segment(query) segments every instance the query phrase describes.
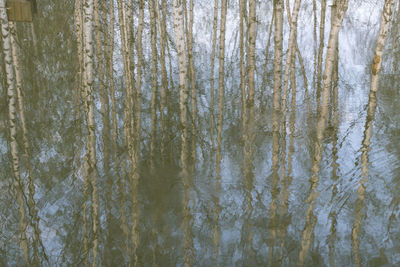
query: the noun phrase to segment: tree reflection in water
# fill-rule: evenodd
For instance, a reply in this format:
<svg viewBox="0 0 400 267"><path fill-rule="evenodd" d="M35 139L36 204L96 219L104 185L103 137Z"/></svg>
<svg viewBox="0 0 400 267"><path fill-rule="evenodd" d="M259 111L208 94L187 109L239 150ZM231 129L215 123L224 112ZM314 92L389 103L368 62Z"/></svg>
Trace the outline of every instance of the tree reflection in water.
<svg viewBox="0 0 400 267"><path fill-rule="evenodd" d="M399 198L400 174L399 43L400 4L392 0L378 2L337 0L329 2L308 0L282 1L211 1L119 0L40 1L33 22L8 22L5 0L0 0L1 44L0 91L5 101L0 101L0 266L293 266L377 266L398 264L400 255Z"/></svg>

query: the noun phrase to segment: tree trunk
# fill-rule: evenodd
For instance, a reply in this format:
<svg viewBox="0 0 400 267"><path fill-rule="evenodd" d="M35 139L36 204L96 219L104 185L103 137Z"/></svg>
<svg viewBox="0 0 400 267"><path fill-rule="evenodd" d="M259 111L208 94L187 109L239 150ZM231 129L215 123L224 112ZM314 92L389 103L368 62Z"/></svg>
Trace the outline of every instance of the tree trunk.
<svg viewBox="0 0 400 267"><path fill-rule="evenodd" d="M369 98L367 110L367 115L361 151L362 151L361 158L361 162L362 178L358 190L357 189L358 197L355 212L355 217L352 232L352 247L354 258L354 262L357 267L362 265L361 260L361 256L359 252L359 242L360 244L359 236L362 224L364 200L366 192L365 193L366 186L365 184L368 180L368 171L369 159L368 152L370 149L370 145L371 141L373 124L377 102L376 96L379 88L379 72L381 68L384 49L389 30L393 12L394 0L385 0L381 18L381 21L379 33L376 43L374 54L374 58L372 66Z"/></svg>
<svg viewBox="0 0 400 267"><path fill-rule="evenodd" d="M26 264L30 265L29 256L29 247L26 234L27 222L26 213L24 203L24 189L20 174L20 167L18 146L16 138L17 138L17 109L16 104L17 98L15 84L15 77L12 53L12 44L11 39L13 38L11 34L6 9L6 5L4 0L0 0L0 18L2 39L4 60L8 103L8 111L10 142L10 152L12 160L14 179L14 186L16 190L17 198L17 203L19 210L19 224L21 237L20 238L20 246L23 252L23 256Z"/></svg>
<svg viewBox="0 0 400 267"><path fill-rule="evenodd" d="M215 56L217 37L218 14L218 6L219 0L215 0L214 3L214 8L213 29L212 49L211 56L211 64L210 95L210 136L212 148L211 154L214 153L215 146L214 139L214 80Z"/></svg>
<svg viewBox="0 0 400 267"><path fill-rule="evenodd" d="M320 105L321 86L322 74L322 59L324 47L324 40L325 24L326 4L327 0L322 0L321 5L321 11L320 32L320 42L318 52L317 73L317 92L316 96L317 100L317 108L319 111Z"/></svg>
<svg viewBox="0 0 400 267"><path fill-rule="evenodd" d="M37 214L36 206L34 198L35 192L35 187L32 175L32 168L30 162L30 150L29 146L28 133L26 123L24 108L24 103L22 91L23 90L22 86L23 80L22 76L21 65L19 61L20 54L17 39L17 32L16 25L13 21L10 25L11 39L12 54L14 66L16 85L16 89L18 105L18 109L22 128L23 143L24 149L24 155L26 163L26 167L28 174L28 179L29 199L27 203L28 210L32 217L30 223L34 230L33 245L33 255L34 259L33 264L38 266L39 262L38 248L40 239L39 220Z"/></svg>
<svg viewBox="0 0 400 267"><path fill-rule="evenodd" d="M180 117L181 139L181 156L180 156L182 167L181 175L184 187L183 206L183 222L184 240L183 244L184 256L184 262L185 266L191 266L194 258L194 251L192 235L191 231L192 217L188 206L189 202L189 187L190 185L189 178L190 180L188 168L189 164L188 157L188 112L187 108L188 98L188 93L186 80L187 78L187 62L186 58L185 35L183 15L184 15L183 5L181 0L174 0L173 3L174 25L175 39L178 55L179 77L179 99Z"/></svg>
<svg viewBox="0 0 400 267"><path fill-rule="evenodd" d="M91 196L92 200L92 211L91 215L92 219L92 254L93 260L92 265L97 266L98 241L99 215L98 195L97 190L97 173L96 140L95 129L96 129L94 113L95 108L93 86L93 39L92 35L93 29L93 21L94 5L93 0L85 0L83 4L83 44L84 48L83 59L83 69L84 81L83 88L84 92L85 110L87 133L87 154L86 158L87 162L87 178L89 181L92 188L92 192Z"/></svg>
<svg viewBox="0 0 400 267"><path fill-rule="evenodd" d="M276 233L273 229L276 225L277 195L273 192L278 192L278 188L279 176L278 172L279 166L279 143L280 135L279 131L280 123L280 111L281 90L282 82L282 60L283 38L283 11L284 5L283 0L276 0L274 3L275 23L274 32L274 77L273 100L273 114L272 118L273 122L272 143L273 148L272 155L272 186L271 190L272 194L272 200L270 206L270 226L272 230L271 233L271 239L269 251L269 265L273 264L272 263L274 251L274 241L276 237Z"/></svg>
<svg viewBox="0 0 400 267"><path fill-rule="evenodd" d="M165 163L166 155L166 144L167 140L166 125L166 117L165 119L166 111L166 106L168 86L168 81L166 65L166 59L165 61L166 56L165 51L166 53L166 38L167 34L166 33L166 0L162 0L161 9L160 9L158 0L156 0L156 9L157 21L159 30L160 38L160 50L161 76L161 82L160 105L160 110L161 132L161 159L163 163Z"/></svg>
<svg viewBox="0 0 400 267"><path fill-rule="evenodd" d="M151 123L150 146L150 170L154 171L155 154L156 138L156 129L157 125L156 106L158 86L157 78L157 48L156 46L157 34L155 14L155 9L154 0L149 0L148 5L150 16L150 22L151 26L150 28L151 42L152 64L152 84L151 107Z"/></svg>
<svg viewBox="0 0 400 267"><path fill-rule="evenodd" d="M313 241L314 231L314 227L316 222L316 218L313 213L313 208L318 195L317 189L319 178L320 163L322 159L322 141L324 134L327 114L329 107L328 103L333 71L336 47L339 31L341 27L344 15L347 10L348 0L336 0L336 14L333 20L331 27L327 50L326 55L323 84L321 95L321 100L319 117L317 122L316 137L317 139L315 143L312 167L312 176L310 179L310 192L306 202L310 203L306 213L306 223L302 234L301 249L299 255L299 265L302 266L307 255L310 246Z"/></svg>

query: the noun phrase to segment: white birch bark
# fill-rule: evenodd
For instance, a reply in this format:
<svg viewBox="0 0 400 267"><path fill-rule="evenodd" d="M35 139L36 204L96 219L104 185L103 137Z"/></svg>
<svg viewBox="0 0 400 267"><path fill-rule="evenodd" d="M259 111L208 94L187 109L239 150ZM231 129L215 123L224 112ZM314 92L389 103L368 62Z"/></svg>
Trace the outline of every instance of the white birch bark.
<svg viewBox="0 0 400 267"><path fill-rule="evenodd" d="M196 132L200 130L197 128L197 100L196 79L193 54L193 34L194 12L194 1L190 0L189 7L189 16L187 36L187 41L188 59L190 75L191 89L191 96L192 132L191 139L192 137L192 146L191 150L192 154L192 165L195 169L196 155L196 139L197 137Z"/></svg>
<svg viewBox="0 0 400 267"><path fill-rule="evenodd" d="M214 107L215 103L214 96L214 82L215 72L214 74L215 66L215 57L217 38L218 13L219 0L215 0L214 3L213 28L212 50L211 55L211 64L210 95L210 132L211 146L210 157L214 158L215 149L214 134ZM215 264L218 265L219 245L219 228L218 219L220 211L219 204L218 205L219 200L220 182L218 179L216 182L216 193L217 197L215 202L214 213L214 223L213 236L214 246L215 260Z"/></svg>
<svg viewBox="0 0 400 267"><path fill-rule="evenodd" d="M317 124L316 135L316 139L314 150L313 161L311 170L313 174L310 180L310 192L306 201L310 203L306 212L306 224L303 230L302 236L301 247L298 264L302 266L307 255L310 247L313 241L314 231L314 227L316 222L316 218L313 213L314 205L318 195L317 189L319 178L320 163L322 159L322 141L324 134L327 114L329 108L328 104L332 78L332 71L333 71L338 35L342 24L343 18L347 10L348 0L336 0L336 12L335 17L332 21L327 50L326 55L325 66L323 78L323 83L321 97L320 111Z"/></svg>
<svg viewBox="0 0 400 267"><path fill-rule="evenodd" d="M284 4L283 0L276 0L274 3L275 22L274 31L274 78L273 99L272 130L272 186L271 190L272 196L272 200L270 204L270 217L271 239L269 250L269 263L271 266L274 253L274 241L276 238L276 232L273 228L276 226L277 222L276 212L277 208L277 201L278 195L274 192L278 192L278 188L279 176L278 172L279 166L279 146L280 132L279 134L280 123L281 107L280 107L282 83L282 61L283 39L283 14Z"/></svg>
<svg viewBox="0 0 400 267"><path fill-rule="evenodd" d="M325 24L326 4L327 0L322 0L321 5L321 11L320 32L320 43L318 51L317 73L317 91L316 95L317 99L317 108L319 111L320 105L321 83L322 77L322 59L324 47L324 42Z"/></svg>
<svg viewBox="0 0 400 267"><path fill-rule="evenodd" d="M19 60L20 55L18 46L16 38L17 38L16 31L17 31L15 22L10 23L11 39L12 54L14 66L15 73L16 87L16 91L17 95L19 116L21 121L23 141L24 151L24 155L26 163L26 167L28 174L28 182L29 198L27 204L28 210L32 217L30 223L33 228L34 232L33 243L33 254L34 260L33 264L39 265L38 250L40 238L39 222L37 214L36 206L34 198L35 192L35 187L32 175L32 168L30 162L30 152L27 128L26 123L23 100L22 88L23 84L21 66Z"/></svg>
<svg viewBox="0 0 400 267"><path fill-rule="evenodd" d="M17 202L19 213L20 241L20 246L23 252L25 264L30 265L29 256L29 246L26 234L27 222L23 192L24 188L22 182L20 174L20 166L18 146L16 138L17 136L17 109L16 105L17 99L15 84L16 84L12 54L11 34L6 9L6 4L4 0L0 0L0 19L3 50L5 70L7 94L9 127L10 141L10 151L12 162L12 166L14 177L14 187L16 190L17 198Z"/></svg>
<svg viewBox="0 0 400 267"><path fill-rule="evenodd" d="M364 133L364 137L362 143L361 166L362 174L359 187L357 191L358 197L355 212L355 217L352 232L352 247L354 258L354 262L357 267L362 266L361 257L359 250L359 245L360 243L359 236L362 224L364 200L366 192L366 186L365 184L369 178L368 170L369 160L368 152L370 148L374 120L377 102L376 96L379 88L379 74L382 64L382 59L392 17L395 0L385 0L381 17L380 28L378 37L376 43L371 73L370 91L367 111L367 115Z"/></svg>
<svg viewBox="0 0 400 267"><path fill-rule="evenodd" d="M152 79L151 110L151 122L150 145L150 168L153 173L154 169L155 155L156 137L157 117L156 110L158 85L157 66L158 62L157 57L158 57L156 44L157 38L157 26L156 21L154 0L149 0L148 5L150 16L150 30L152 62Z"/></svg>
<svg viewBox="0 0 400 267"><path fill-rule="evenodd" d="M160 110L161 132L161 158L163 162L165 162L166 154L167 131L166 126L166 107L168 84L168 79L166 65L166 33L166 0L162 0L161 9L160 11L159 1L156 0L156 8L157 22L159 30L160 40L160 52L161 74L161 82L160 105Z"/></svg>
<svg viewBox="0 0 400 267"><path fill-rule="evenodd" d="M191 266L194 258L193 243L191 229L191 214L188 206L189 200L189 192L188 194L189 187L188 156L188 125L187 121L188 117L187 102L188 104L187 75L187 65L185 41L185 34L183 17L184 13L182 0L173 0L173 6L174 24L175 42L177 47L179 72L179 97L180 117L181 139L181 157L182 171L181 175L183 180L184 187L183 208L183 216L184 240L183 244L184 254L184 262L185 266Z"/></svg>
<svg viewBox="0 0 400 267"><path fill-rule="evenodd" d="M93 87L93 60L94 56L93 51L93 24L94 4L93 0L85 0L83 3L83 44L84 48L83 59L83 69L84 81L83 88L84 92L85 110L87 133L87 178L91 184L92 190L91 196L92 204L91 216L92 218L92 265L97 266L99 220L98 215L99 210L97 186L97 173L96 142L95 127L96 129L94 114L95 109Z"/></svg>

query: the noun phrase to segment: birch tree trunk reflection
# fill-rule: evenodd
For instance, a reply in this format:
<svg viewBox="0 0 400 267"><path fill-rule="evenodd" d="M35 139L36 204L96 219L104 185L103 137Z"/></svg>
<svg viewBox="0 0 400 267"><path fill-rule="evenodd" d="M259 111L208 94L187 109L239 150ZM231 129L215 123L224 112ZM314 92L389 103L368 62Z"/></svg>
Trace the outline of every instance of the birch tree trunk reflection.
<svg viewBox="0 0 400 267"><path fill-rule="evenodd" d="M316 140L314 150L313 161L311 171L312 169L312 175L310 179L310 192L307 198L306 202L310 202L306 212L306 223L302 233L301 247L298 264L301 266L303 265L309 249L313 241L314 231L314 227L316 222L316 218L313 212L315 202L319 193L317 190L319 179L320 164L322 159L322 140L324 135L327 116L329 106L328 103L335 57L337 40L344 16L347 10L348 0L336 0L334 4L336 5L336 12L331 27L326 55L325 66L323 78L323 83L321 95L321 107L318 119L316 133Z"/></svg>
<svg viewBox="0 0 400 267"><path fill-rule="evenodd" d="M21 179L20 170L19 150L16 138L17 132L17 97L15 85L15 81L14 64L12 54L12 43L11 39L13 38L10 30L10 26L6 12L6 4L4 0L0 0L0 16L2 40L5 66L8 106L8 117L10 140L10 152L12 161L14 181L14 186L17 196L17 203L19 210L19 229L21 237L19 241L23 254L25 264L30 265L29 254L29 246L26 234L27 222L24 200L24 185Z"/></svg>
<svg viewBox="0 0 400 267"><path fill-rule="evenodd" d="M95 108L93 86L93 39L92 35L93 27L93 19L94 5L93 0L85 0L83 3L83 42L84 49L83 58L83 68L84 82L83 87L84 93L85 111L87 134L86 157L87 167L86 174L92 190L91 195L92 241L92 265L97 266L97 258L99 238L98 234L100 225L99 222L99 208L98 197L97 174L96 138L95 131L96 128L94 110Z"/></svg>
<svg viewBox="0 0 400 267"><path fill-rule="evenodd" d="M191 230L192 220L192 216L190 213L189 205L190 197L190 183L188 147L188 112L187 108L188 96L186 77L187 73L187 67L184 24L183 17L184 12L183 10L182 1L178 0L174 0L173 3L174 25L175 41L177 46L179 71L179 95L180 117L181 139L181 158L180 156L182 167L181 174L181 178L183 181L184 190L183 203L183 215L184 240L183 244L184 262L185 266L191 266L194 258L194 250Z"/></svg>
<svg viewBox="0 0 400 267"><path fill-rule="evenodd" d="M274 77L273 100L272 130L272 170L270 214L270 219L271 239L269 243L269 265L273 264L274 252L274 248L275 246L274 241L276 238L277 216L276 217L278 194L279 172L278 174L279 166L279 153L280 131L281 101L282 71L282 61L283 39L283 18L284 4L283 0L274 1L275 24L274 31Z"/></svg>
<svg viewBox="0 0 400 267"><path fill-rule="evenodd" d="M385 0L382 12L379 33L376 42L372 67L371 72L370 90L367 110L367 114L361 151L362 151L361 158L361 167L362 173L359 187L357 191L358 195L355 211L355 217L352 232L352 247L354 258L354 262L356 266L362 266L361 257L359 250L359 242L360 244L359 236L362 224L364 200L366 192L366 183L369 178L368 170L369 160L368 152L370 148L372 134L372 130L377 102L376 96L379 88L379 72L381 68L386 39L388 35L393 12L394 0Z"/></svg>

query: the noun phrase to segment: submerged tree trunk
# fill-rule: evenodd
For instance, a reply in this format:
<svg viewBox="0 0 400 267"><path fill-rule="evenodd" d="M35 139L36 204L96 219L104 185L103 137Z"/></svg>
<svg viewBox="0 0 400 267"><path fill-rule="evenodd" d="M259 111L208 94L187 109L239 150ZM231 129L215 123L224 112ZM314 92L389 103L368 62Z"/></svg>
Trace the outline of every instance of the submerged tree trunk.
<svg viewBox="0 0 400 267"><path fill-rule="evenodd" d="M261 84L260 97L259 101L260 103L261 113L262 115L265 110L265 106L267 106L263 103L264 99L264 91L266 90L267 78L266 79L267 73L267 68L269 60L269 53L271 41L271 37L273 29L274 23L275 14L274 11L273 11L270 23L270 27L269 27L267 43L265 51L265 60L263 68L263 73L261 79L262 79Z"/></svg>
<svg viewBox="0 0 400 267"><path fill-rule="evenodd" d="M222 148L222 138L224 102L224 92L225 86L224 81L225 77L225 73L224 69L225 65L225 32L226 24L227 4L227 0L222 0L221 7L220 31L219 44L219 80L218 109L217 135L216 143L217 141L216 158L216 180L217 186L220 186L221 174L221 164L222 156L221 152ZM219 241L219 234L214 233L214 242L218 247ZM214 218L216 222L219 220L219 212L214 211L216 217ZM218 208L218 203L216 203L216 208Z"/></svg>
<svg viewBox="0 0 400 267"><path fill-rule="evenodd" d="M156 133L157 121L156 106L158 86L157 67L157 49L156 44L157 34L155 14L155 6L153 0L149 0L148 5L150 16L150 33L151 43L152 65L152 79L151 110L151 123L150 146L150 168L153 173L155 166L155 159Z"/></svg>
<svg viewBox="0 0 400 267"><path fill-rule="evenodd" d="M166 65L166 45L167 39L166 41L167 36L166 25L166 0L162 0L161 9L160 11L159 4L158 0L156 0L156 8L157 22L159 30L160 38L160 52L161 74L161 82L160 105L160 110L161 132L161 159L163 163L165 163L166 155L167 136L166 121L166 107L167 99L168 83L168 79Z"/></svg>
<svg viewBox="0 0 400 267"><path fill-rule="evenodd" d="M320 113L319 114L316 132L316 137L317 139L315 143L312 167L312 176L310 179L310 192L306 201L310 203L306 212L306 224L303 230L298 264L302 266L307 255L309 248L313 241L314 231L314 227L316 222L316 218L313 213L314 205L318 195L317 188L319 181L320 164L322 159L322 141L325 130L326 119L329 108L328 102L331 85L336 49L336 47L339 31L341 27L344 15L347 12L348 0L335 0L336 8L336 12L335 17L332 22L326 55L324 74L323 77L323 85L321 95Z"/></svg>
<svg viewBox="0 0 400 267"><path fill-rule="evenodd" d="M215 73L214 75L215 63L215 56L217 37L218 12L218 6L219 0L215 0L214 3L214 8L213 29L212 49L211 56L211 63L210 94L210 136L212 148L211 154L215 153L214 152L215 147L214 138L214 79Z"/></svg>
<svg viewBox="0 0 400 267"><path fill-rule="evenodd" d="M313 85L314 91L316 88L316 84L317 66L317 17L316 4L316 0L313 0L313 17L314 21L313 30L313 52L314 56L313 75Z"/></svg>
<svg viewBox="0 0 400 267"><path fill-rule="evenodd" d="M99 221L99 212L97 181L97 168L96 145L96 140L95 129L96 129L94 112L95 108L93 86L93 39L92 35L93 29L93 19L94 5L93 0L85 0L83 4L83 44L84 48L83 59L83 69L84 81L83 85L85 108L85 112L87 132L87 139L86 164L87 168L86 173L87 177L86 178L89 182L91 186L91 190L92 210L91 214L92 220L92 265L97 266L98 241Z"/></svg>
<svg viewBox="0 0 400 267"><path fill-rule="evenodd" d="M215 143L214 142L214 79L215 57L217 37L218 14L218 10L219 0L215 0L214 3L213 31L212 47L211 58L211 76L210 83L211 81L210 88L210 132L211 146L210 157L214 158ZM220 212L219 201L220 189L221 185L220 183L220 179L216 179L216 198L214 204L214 224L213 235L215 258L215 265L218 265L219 247L219 220L218 220ZM215 163L218 164L216 159ZM214 160L209 160L212 162Z"/></svg>
<svg viewBox="0 0 400 267"><path fill-rule="evenodd" d="M196 132L199 132L197 121L197 100L196 79L194 62L193 53L193 34L194 12L193 13L194 5L194 1L190 0L189 11L189 18L187 36L188 61L189 65L190 75L189 74L191 85L191 111L192 129L191 139L192 145L191 149L192 157L192 165L194 170L196 162L196 143L197 136Z"/></svg>
<svg viewBox="0 0 400 267"><path fill-rule="evenodd" d="M321 90L322 70L322 59L324 47L324 40L325 24L326 4L327 0L322 0L321 5L321 11L320 32L320 42L318 51L317 72L317 91L316 95L317 101L317 108L319 111L320 105Z"/></svg>
<svg viewBox="0 0 400 267"><path fill-rule="evenodd" d="M17 203L19 210L19 214L20 246L23 252L24 262L28 265L30 264L29 255L29 246L26 234L27 222L26 213L24 203L24 188L20 174L20 166L19 153L17 141L17 106L17 97L15 85L16 80L15 79L14 66L12 54L12 44L11 40L12 38L5 6L6 5L4 0L0 0L0 17L3 51L5 66L5 70L8 105L8 116L10 140L10 152L12 161L14 180L14 186L17 196Z"/></svg>
<svg viewBox="0 0 400 267"><path fill-rule="evenodd" d="M362 143L361 166L362 174L359 187L357 191L358 195L355 211L355 217L352 232L352 247L354 258L354 262L357 267L362 265L361 260L361 256L359 252L359 234L361 229L363 214L362 210L364 205L365 191L366 187L365 183L367 182L369 177L368 172L369 158L368 153L370 146L372 134L372 130L377 102L376 96L379 88L379 72L381 68L385 44L390 27L390 21L391 23L394 4L394 0L385 0L381 18L381 21L379 33L376 43L371 73L371 77L369 98L367 110L367 115L364 133L364 137Z"/></svg>
<svg viewBox="0 0 400 267"><path fill-rule="evenodd" d="M338 178L337 172L339 167L338 158L338 129L339 125L338 100L338 70L339 40L338 38L336 46L336 50L334 62L334 66L332 75L331 102L332 109L333 125L330 126L333 127L332 148L332 157L331 155L333 161L331 165L332 167L332 180L336 181ZM337 222L337 214L335 210L331 210L328 216L331 222L330 228L329 245L329 258L330 266L335 266L335 246ZM332 194L331 201L334 200L338 191L337 187L337 183L335 183L332 190ZM331 8L331 14L335 14L336 6L332 5ZM332 21L333 22L335 16L331 15Z"/></svg>
<svg viewBox="0 0 400 267"><path fill-rule="evenodd" d="M173 3L174 25L175 39L178 54L179 76L179 101L180 117L181 139L181 154L180 158L182 166L181 177L183 181L184 188L183 205L183 223L184 239L183 243L184 257L184 262L185 266L191 266L194 259L194 251L191 226L192 222L192 216L189 209L189 195L190 185L189 162L188 147L189 149L188 130L188 112L187 107L188 101L187 78L187 65L185 41L185 34L183 17L184 13L182 1L178 0L174 0Z"/></svg>
<svg viewBox="0 0 400 267"><path fill-rule="evenodd" d="M247 65L248 75L247 79L248 81L248 93L245 105L245 113L246 115L244 125L245 125L244 146L244 164L243 168L244 172L245 200L244 202L245 206L244 232L242 232L242 239L245 245L244 246L245 259L250 259L254 258L253 250L251 249L253 244L253 231L251 222L253 211L253 195L252 197L254 186L254 142L256 133L255 132L255 66L256 68L255 59L255 53L257 29L256 20L256 0L249 0L249 10L248 41L248 51L247 55L248 59Z"/></svg>
<svg viewBox="0 0 400 267"><path fill-rule="evenodd" d="M28 177L29 201L28 199L27 205L29 213L32 217L30 221L30 225L32 226L34 231L33 244L33 255L34 259L33 264L38 266L39 260L38 249L40 238L40 231L38 227L39 221L37 215L36 205L34 199L35 191L35 187L32 175L32 168L30 162L30 157L28 135L25 116L25 112L23 96L22 90L23 90L22 86L23 80L21 67L19 59L20 55L18 44L17 35L16 31L17 31L15 23L10 23L12 53L15 73L16 85L16 89L18 105L19 116L21 121L23 141L24 151L24 155Z"/></svg>
<svg viewBox="0 0 400 267"><path fill-rule="evenodd" d="M272 229L271 233L272 237L269 243L269 265L272 264L274 252L274 241L276 237L276 233L273 229L275 228L277 223L276 219L277 201L277 197L279 177L278 171L279 167L279 157L280 121L281 109L280 105L281 99L282 73L282 60L283 38L283 16L284 4L283 0L276 0L274 3L275 22L274 31L274 81L273 96L272 133L272 185L271 191L272 195L272 200L270 204L270 228Z"/></svg>

